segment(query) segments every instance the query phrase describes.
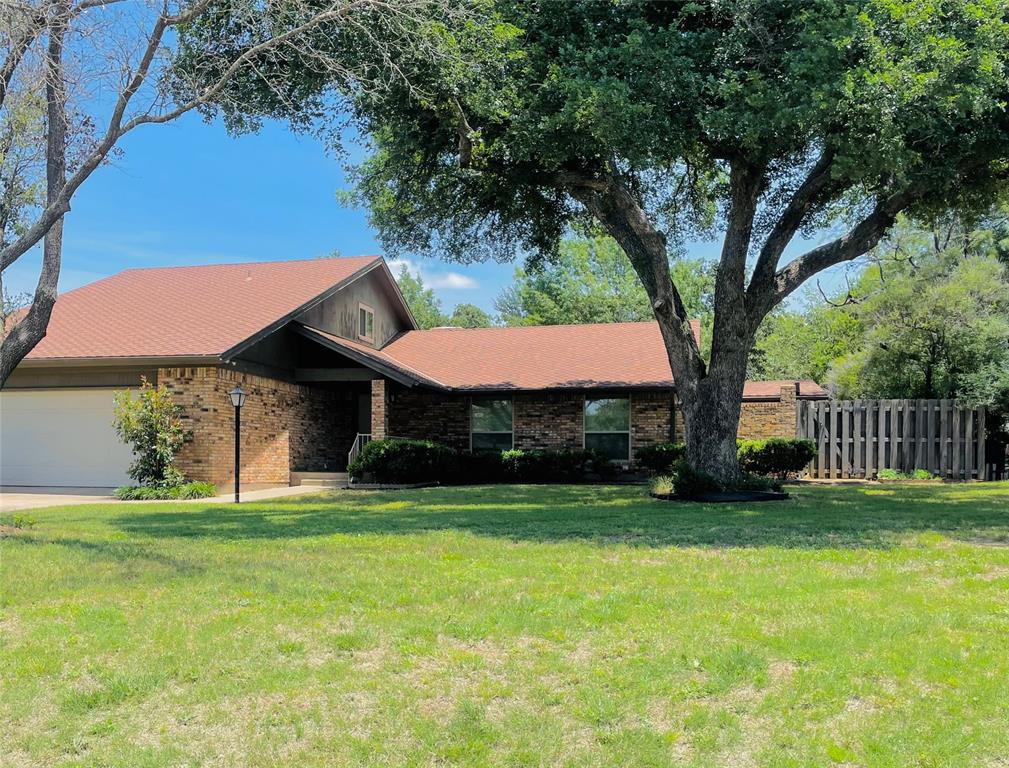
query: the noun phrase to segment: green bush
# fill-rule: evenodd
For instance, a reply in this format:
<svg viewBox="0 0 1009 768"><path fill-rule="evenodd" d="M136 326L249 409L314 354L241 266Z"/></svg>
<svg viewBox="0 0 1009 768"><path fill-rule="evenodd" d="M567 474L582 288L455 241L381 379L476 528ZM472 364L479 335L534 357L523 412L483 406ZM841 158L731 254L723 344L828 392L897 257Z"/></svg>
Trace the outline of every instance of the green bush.
<svg viewBox="0 0 1009 768"><path fill-rule="evenodd" d="M770 475L782 481L790 475L800 472L816 455L816 447L814 441L802 439L773 438L765 440L748 440L739 442L737 453L741 469L745 472L760 475Z"/></svg>
<svg viewBox="0 0 1009 768"><path fill-rule="evenodd" d="M936 479L936 475L924 469L917 469L910 473L906 473L890 468L882 468L877 473L877 479L886 481L901 480L931 480Z"/></svg>
<svg viewBox="0 0 1009 768"><path fill-rule="evenodd" d="M676 494L684 498L695 498L706 493L717 492L723 490L722 485L714 478L707 474L692 467L686 459L682 458L673 465L673 488Z"/></svg>
<svg viewBox="0 0 1009 768"><path fill-rule="evenodd" d="M180 485L184 480L183 475L172 466L177 452L191 437L191 433L183 428L181 419L182 409L174 402L168 389L164 386L153 387L146 378L142 378L139 394L128 390L116 392L113 425L120 439L132 447L134 460L128 471L129 476L141 487L172 487Z"/></svg>
<svg viewBox="0 0 1009 768"><path fill-rule="evenodd" d="M685 446L677 443L662 443L634 449L634 462L635 466L656 475L669 473L674 463L685 456Z"/></svg>
<svg viewBox="0 0 1009 768"><path fill-rule="evenodd" d="M366 445L347 471L356 479L382 483L410 483L434 481L447 484L462 485L510 482L533 483L578 482L596 476L603 479L609 479L619 469L600 452L589 450L528 450L516 449L500 452L461 452L432 441L408 440L375 440Z"/></svg>
<svg viewBox="0 0 1009 768"><path fill-rule="evenodd" d="M503 472L503 480L517 482L532 483L571 482L582 480L590 473L608 476L613 466L601 453L588 450L563 451L559 450L514 450L505 451L500 455Z"/></svg>
<svg viewBox="0 0 1009 768"><path fill-rule="evenodd" d="M362 450L348 468L349 473L354 479L391 484L406 484L426 482L445 482L455 477L458 472L458 452L447 446L431 441L419 440L389 439L371 441Z"/></svg>
<svg viewBox="0 0 1009 768"><path fill-rule="evenodd" d="M126 501L133 500L165 500L209 498L217 495L216 485L206 482L191 482L168 486L164 485L152 486L121 486L115 490L114 495L117 499Z"/></svg>

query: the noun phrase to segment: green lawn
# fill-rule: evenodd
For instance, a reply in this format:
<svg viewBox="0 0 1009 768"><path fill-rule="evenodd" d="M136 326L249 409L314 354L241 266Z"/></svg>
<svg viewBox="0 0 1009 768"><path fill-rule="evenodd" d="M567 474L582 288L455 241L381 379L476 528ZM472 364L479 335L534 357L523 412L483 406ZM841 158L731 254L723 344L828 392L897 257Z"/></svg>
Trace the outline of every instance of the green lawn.
<svg viewBox="0 0 1009 768"><path fill-rule="evenodd" d="M653 502L635 487L490 487L328 495L243 505L94 505L31 512L35 527L7 532L0 546L0 765L218 766L465 765L526 766L1008 766L1009 762L1009 484L798 488L789 503L712 506Z"/></svg>

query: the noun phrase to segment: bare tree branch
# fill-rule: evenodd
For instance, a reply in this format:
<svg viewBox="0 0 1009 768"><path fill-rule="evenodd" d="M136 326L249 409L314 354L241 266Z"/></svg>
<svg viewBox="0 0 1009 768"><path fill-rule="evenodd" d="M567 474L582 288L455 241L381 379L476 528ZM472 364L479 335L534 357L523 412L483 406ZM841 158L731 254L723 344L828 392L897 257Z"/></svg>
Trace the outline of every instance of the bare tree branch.
<svg viewBox="0 0 1009 768"><path fill-rule="evenodd" d="M12 40L9 50L0 69L0 107L4 104L11 81L16 70L35 39L44 31L47 18L46 10L43 10L25 23L25 27L22 33Z"/></svg>

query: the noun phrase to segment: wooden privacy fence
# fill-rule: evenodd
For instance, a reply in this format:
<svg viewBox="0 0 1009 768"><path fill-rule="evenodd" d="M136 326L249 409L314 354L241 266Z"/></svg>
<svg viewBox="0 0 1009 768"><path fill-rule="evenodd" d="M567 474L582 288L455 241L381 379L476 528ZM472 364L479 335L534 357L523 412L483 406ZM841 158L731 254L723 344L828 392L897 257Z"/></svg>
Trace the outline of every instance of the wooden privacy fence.
<svg viewBox="0 0 1009 768"><path fill-rule="evenodd" d="M962 480L985 479L985 408L970 409L958 406L955 400L920 400L903 400L799 401L797 417L797 436L813 440L817 446L817 455L807 469L809 476L816 478L873 478L880 469L889 468L902 472L924 469L944 478Z"/></svg>

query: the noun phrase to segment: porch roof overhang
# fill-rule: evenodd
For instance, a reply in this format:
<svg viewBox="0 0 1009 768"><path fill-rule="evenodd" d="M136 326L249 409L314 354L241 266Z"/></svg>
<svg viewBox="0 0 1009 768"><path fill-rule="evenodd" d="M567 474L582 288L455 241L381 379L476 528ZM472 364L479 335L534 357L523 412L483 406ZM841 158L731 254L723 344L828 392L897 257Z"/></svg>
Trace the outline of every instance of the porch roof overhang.
<svg viewBox="0 0 1009 768"><path fill-rule="evenodd" d="M299 323L293 323L290 327L300 335L346 357L352 361L407 387L423 385L447 391L448 387L398 363L380 351L351 341L322 330Z"/></svg>

